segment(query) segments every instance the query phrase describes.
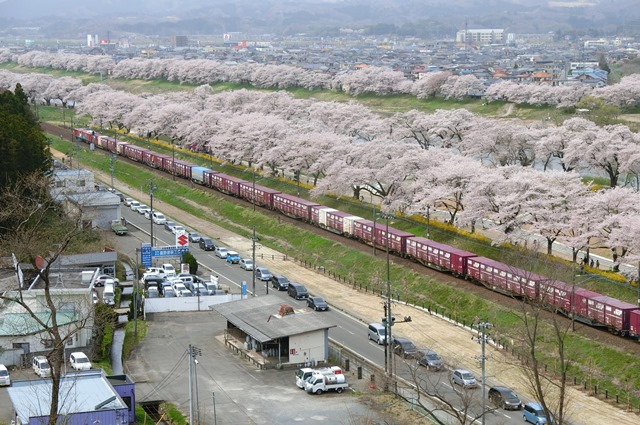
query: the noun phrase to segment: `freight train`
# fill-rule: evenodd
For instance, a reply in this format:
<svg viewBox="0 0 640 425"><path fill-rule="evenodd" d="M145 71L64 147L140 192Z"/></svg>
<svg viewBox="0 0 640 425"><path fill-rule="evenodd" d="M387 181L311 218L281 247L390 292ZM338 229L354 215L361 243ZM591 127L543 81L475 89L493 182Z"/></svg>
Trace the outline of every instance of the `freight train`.
<svg viewBox="0 0 640 425"><path fill-rule="evenodd" d="M595 327L603 327L615 333L636 338L640 338L640 308L632 304L599 294L589 290L527 271L466 251L356 216L260 185L146 149L133 144L106 136L91 130L75 128L73 140L93 145L99 148L196 183L245 200L262 207L277 211L290 217L308 222L326 230L373 245L390 250L394 254L411 259L429 267L481 284L490 289L512 297L528 299L545 305L553 310Z"/></svg>

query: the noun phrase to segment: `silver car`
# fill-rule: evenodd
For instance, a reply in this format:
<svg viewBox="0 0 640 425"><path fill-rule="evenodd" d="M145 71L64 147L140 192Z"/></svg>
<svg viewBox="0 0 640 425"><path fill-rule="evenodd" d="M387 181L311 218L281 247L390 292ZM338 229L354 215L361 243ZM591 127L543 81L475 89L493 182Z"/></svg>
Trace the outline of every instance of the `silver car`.
<svg viewBox="0 0 640 425"><path fill-rule="evenodd" d="M478 383L476 379L474 374L470 371L462 369L457 369L452 372L451 377L451 382L456 385L460 385L463 389L472 388L478 388Z"/></svg>

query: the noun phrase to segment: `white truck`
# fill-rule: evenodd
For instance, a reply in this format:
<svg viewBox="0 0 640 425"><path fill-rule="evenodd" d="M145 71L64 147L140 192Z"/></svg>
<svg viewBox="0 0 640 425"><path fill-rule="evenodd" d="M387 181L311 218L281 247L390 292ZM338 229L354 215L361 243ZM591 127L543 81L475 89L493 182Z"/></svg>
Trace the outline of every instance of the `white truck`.
<svg viewBox="0 0 640 425"><path fill-rule="evenodd" d="M300 389L304 389L304 385L306 380L314 374L315 372L323 374L342 374L342 369L338 366L330 366L332 367L327 367L315 369L311 368L302 368L296 371L296 384Z"/></svg>
<svg viewBox="0 0 640 425"><path fill-rule="evenodd" d="M339 374L323 374L315 371L305 382L305 389L307 393L314 394L321 394L328 391L333 390L340 393L346 388L348 388L345 375L341 373Z"/></svg>

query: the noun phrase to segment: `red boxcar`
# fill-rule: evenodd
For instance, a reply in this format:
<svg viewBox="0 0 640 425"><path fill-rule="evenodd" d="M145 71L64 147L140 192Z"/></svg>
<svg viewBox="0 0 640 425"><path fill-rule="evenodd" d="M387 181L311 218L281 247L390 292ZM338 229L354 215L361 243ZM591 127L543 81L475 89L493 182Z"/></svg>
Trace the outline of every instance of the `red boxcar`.
<svg viewBox="0 0 640 425"><path fill-rule="evenodd" d="M467 259L478 256L476 254L459 249L421 237L409 237L406 243L406 254L411 258L425 265L441 270L450 271L457 275L463 276L467 275Z"/></svg>
<svg viewBox="0 0 640 425"><path fill-rule="evenodd" d="M328 211L326 214L326 224L325 222L326 229L335 233L353 235L353 223L359 220L362 220L362 218L351 214L336 210L334 211Z"/></svg>
<svg viewBox="0 0 640 425"><path fill-rule="evenodd" d="M565 313L571 312L572 310L573 286L563 282L555 280L545 280L538 283L539 285L539 290L538 294L545 294L540 297L541 301L556 308Z"/></svg>
<svg viewBox="0 0 640 425"><path fill-rule="evenodd" d="M145 163L145 152L148 152L148 150L144 148L132 144L128 144L122 147L123 152L123 156L141 163Z"/></svg>
<svg viewBox="0 0 640 425"><path fill-rule="evenodd" d="M243 182L238 183L239 197L261 206L271 206L273 203L273 195L281 192L267 187L255 184L252 182L243 181Z"/></svg>
<svg viewBox="0 0 640 425"><path fill-rule="evenodd" d="M202 180L203 178L203 183L205 186L213 188L214 187L213 176L213 175L218 174L220 174L218 172L211 170L207 170L209 171L204 171L203 173Z"/></svg>
<svg viewBox="0 0 640 425"><path fill-rule="evenodd" d="M170 156L153 152L149 151L151 152L150 159L149 157L150 162L148 162L152 168L163 169L166 160L171 160Z"/></svg>
<svg viewBox="0 0 640 425"><path fill-rule="evenodd" d="M227 175L223 173L217 173L213 174L207 173L206 178L207 185L216 189L224 193L230 194L235 196L239 196L239 183L245 182L245 180L235 177Z"/></svg>
<svg viewBox="0 0 640 425"><path fill-rule="evenodd" d="M629 334L634 337L640 337L640 309L636 309L636 310L631 311L629 317Z"/></svg>
<svg viewBox="0 0 640 425"><path fill-rule="evenodd" d="M574 293L574 303L573 303L576 314L583 317L588 318L588 308L589 310L588 301L589 299L602 296L601 294L582 288L576 286Z"/></svg>
<svg viewBox="0 0 640 425"><path fill-rule="evenodd" d="M549 280L545 277L534 274L521 269L515 268L494 260L483 257L473 257L468 259L467 264L467 271L469 276L499 292L514 296L520 296L527 295L537 300L539 282Z"/></svg>
<svg viewBox="0 0 640 425"><path fill-rule="evenodd" d="M631 311L638 310L637 306L606 296L598 296L589 299L588 304L589 308L588 313L588 318L609 328L621 332L625 332L629 331L630 319L630 315Z"/></svg>
<svg viewBox="0 0 640 425"><path fill-rule="evenodd" d="M280 193L281 194L274 194L272 207L276 210L280 211L286 215L307 221L311 221L311 208L320 204L294 196Z"/></svg>
<svg viewBox="0 0 640 425"><path fill-rule="evenodd" d="M187 179L191 179L191 170L194 165L185 161L166 156L162 160L162 169L170 173L183 178Z"/></svg>
<svg viewBox="0 0 640 425"><path fill-rule="evenodd" d="M384 250L387 246L387 228L386 223L375 223L372 221L364 219L354 220L353 235L357 238L362 240L371 245L375 244L379 248ZM396 253L404 254L406 251L406 239L415 235L392 227L388 227L388 232L389 236L388 241L389 250Z"/></svg>
<svg viewBox="0 0 640 425"><path fill-rule="evenodd" d="M73 133L75 141L79 142L83 142L88 144L91 143L97 144L98 138L101 134L89 129L85 129L75 128Z"/></svg>
<svg viewBox="0 0 640 425"><path fill-rule="evenodd" d="M320 205L311 207L311 223L323 228L326 228L327 212L337 211L336 209Z"/></svg>
<svg viewBox="0 0 640 425"><path fill-rule="evenodd" d="M109 152L116 153L117 151L117 140L111 137L110 137L102 135L98 137L97 144L98 147L104 150L111 151Z"/></svg>

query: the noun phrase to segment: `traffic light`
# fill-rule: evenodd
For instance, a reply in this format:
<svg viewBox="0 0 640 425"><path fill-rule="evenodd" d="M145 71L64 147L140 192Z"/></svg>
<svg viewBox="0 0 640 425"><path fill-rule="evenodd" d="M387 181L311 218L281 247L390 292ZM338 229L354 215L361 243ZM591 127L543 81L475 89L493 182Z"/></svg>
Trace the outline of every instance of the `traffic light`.
<svg viewBox="0 0 640 425"><path fill-rule="evenodd" d="M382 319L381 320L383 325L386 325L387 319L386 317L382 317ZM395 316L392 316L391 319L391 324L393 327L393 323L394 325L396 319Z"/></svg>

